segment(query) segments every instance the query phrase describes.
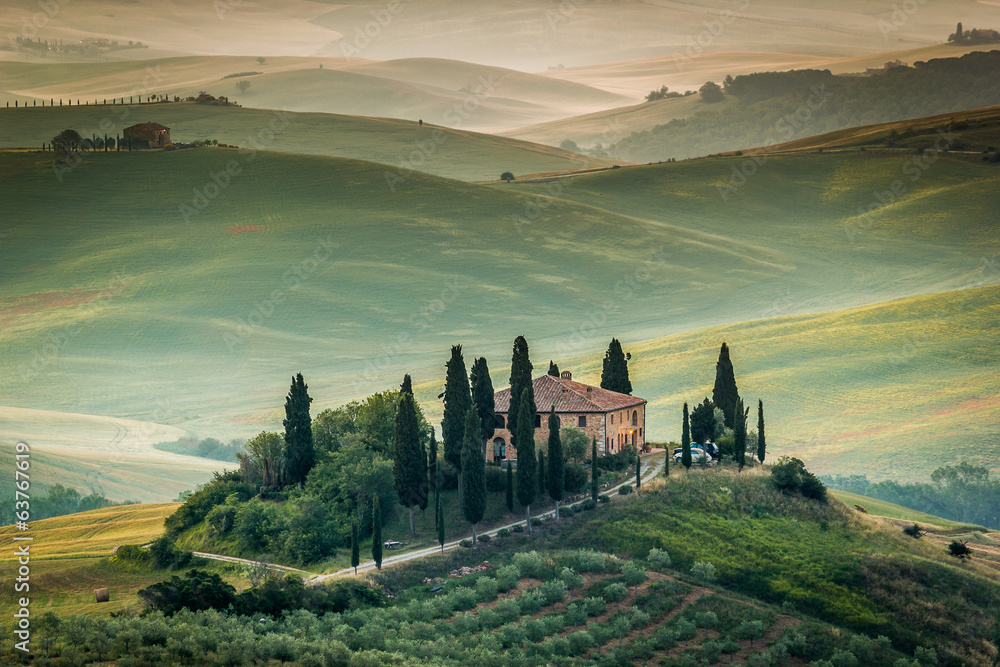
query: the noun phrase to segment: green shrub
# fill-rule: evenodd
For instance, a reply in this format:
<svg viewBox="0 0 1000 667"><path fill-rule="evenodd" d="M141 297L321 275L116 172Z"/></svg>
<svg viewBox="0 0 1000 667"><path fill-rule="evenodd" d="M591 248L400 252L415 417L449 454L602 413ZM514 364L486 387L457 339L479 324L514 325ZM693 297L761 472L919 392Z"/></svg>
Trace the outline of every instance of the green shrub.
<svg viewBox="0 0 1000 667"><path fill-rule="evenodd" d="M489 543L492 539L490 535L488 534L484 534L477 537L478 541L484 543Z"/></svg>
<svg viewBox="0 0 1000 667"><path fill-rule="evenodd" d="M578 572L583 573L587 572L598 573L606 571L607 562L608 558L606 554L590 549L583 549L561 553L560 560L567 566Z"/></svg>
<svg viewBox="0 0 1000 667"><path fill-rule="evenodd" d="M499 568L496 577L498 585L498 590L502 592L507 592L517 587L522 572L515 565L507 565Z"/></svg>
<svg viewBox="0 0 1000 667"><path fill-rule="evenodd" d="M496 598L498 594L499 588L498 580L491 577L482 577L476 581L475 589L480 599L484 602L490 602Z"/></svg>
<svg viewBox="0 0 1000 667"><path fill-rule="evenodd" d="M591 510L596 508L597 504L592 498L588 498L581 503L582 508L585 510Z"/></svg>
<svg viewBox="0 0 1000 667"><path fill-rule="evenodd" d="M518 523L519 524L515 524L512 528L513 533L522 533L526 530L522 524Z"/></svg>
<svg viewBox="0 0 1000 667"><path fill-rule="evenodd" d="M588 468L581 463L576 462L566 464L564 468L564 489L567 493L574 494L579 493L588 482L590 473Z"/></svg>
<svg viewBox="0 0 1000 667"><path fill-rule="evenodd" d="M543 525L543 520L539 517L531 517L530 521L532 526L539 526Z"/></svg>
<svg viewBox="0 0 1000 667"><path fill-rule="evenodd" d="M566 517L570 517L574 516L577 512L574 506L567 505L560 507L560 516Z"/></svg>
<svg viewBox="0 0 1000 667"><path fill-rule="evenodd" d="M497 531L496 536L498 538L504 538L508 537L512 532L506 528L502 528Z"/></svg>
<svg viewBox="0 0 1000 667"><path fill-rule="evenodd" d="M637 586L647 579L646 569L634 561L627 561L622 568L622 576L624 583L628 586Z"/></svg>
<svg viewBox="0 0 1000 667"><path fill-rule="evenodd" d="M486 488L488 492L503 492L506 488L506 471L496 466L487 466L485 470L485 478Z"/></svg>
<svg viewBox="0 0 1000 667"><path fill-rule="evenodd" d="M584 508L582 503L577 503L572 505L572 509L574 513L578 513L582 512Z"/></svg>
<svg viewBox="0 0 1000 667"><path fill-rule="evenodd" d="M545 606L551 605L560 602L564 599L568 589L567 585L562 579L554 579L546 582L540 586L538 590L544 601Z"/></svg>
<svg viewBox="0 0 1000 667"><path fill-rule="evenodd" d="M561 572L560 577L565 584L567 589L574 590L582 587L584 583L584 577L569 567L564 567Z"/></svg>
<svg viewBox="0 0 1000 667"><path fill-rule="evenodd" d="M143 549L138 545L123 545L118 547L115 553L110 559L113 564L133 567L143 567L151 564L153 560L153 555L150 550Z"/></svg>
<svg viewBox="0 0 1000 667"><path fill-rule="evenodd" d="M545 601L544 596L538 588L524 592L519 598L521 613L523 615L532 615L540 611L545 605Z"/></svg>
<svg viewBox="0 0 1000 667"><path fill-rule="evenodd" d="M459 542L460 546L464 548L470 548L474 545L473 544L471 539L464 539Z"/></svg>
<svg viewBox="0 0 1000 667"><path fill-rule="evenodd" d="M607 602L617 602L626 599L628 595L627 587L623 583L617 582L607 586L604 590L604 597Z"/></svg>
<svg viewBox="0 0 1000 667"><path fill-rule="evenodd" d="M619 495L628 495L632 493L633 489L630 484L625 484L620 487L618 491Z"/></svg>
<svg viewBox="0 0 1000 667"><path fill-rule="evenodd" d="M695 614L693 620L697 628L715 628L718 624L718 617L716 613L711 611L699 612Z"/></svg>
<svg viewBox="0 0 1000 667"><path fill-rule="evenodd" d="M695 577L705 582L713 582L716 578L716 567L711 563L699 561L694 564L691 570L691 574Z"/></svg>
<svg viewBox="0 0 1000 667"><path fill-rule="evenodd" d="M663 569L669 567L672 563L670 556L666 551L655 547L650 550L647 559L651 566L658 572L662 572Z"/></svg>
<svg viewBox="0 0 1000 667"><path fill-rule="evenodd" d="M598 500L600 503L605 504L609 503L611 499L607 494L603 494L599 495Z"/></svg>
<svg viewBox="0 0 1000 667"><path fill-rule="evenodd" d="M586 615L591 617L603 614L606 610L606 601L604 597L598 597L588 597L583 603Z"/></svg>
<svg viewBox="0 0 1000 667"><path fill-rule="evenodd" d="M520 600L509 598L498 600L495 610L499 616L501 623L512 623L518 619L522 614Z"/></svg>
<svg viewBox="0 0 1000 667"><path fill-rule="evenodd" d="M545 559L536 551L533 550L529 552L521 552L514 554L512 561L512 565L518 569L523 576L540 579L543 578L546 567Z"/></svg>
<svg viewBox="0 0 1000 667"><path fill-rule="evenodd" d="M695 624L691 621L687 619L680 619L676 625L676 637L678 641L687 641L697 636L697 630Z"/></svg>
<svg viewBox="0 0 1000 667"><path fill-rule="evenodd" d="M594 646L595 642L593 636L585 630L581 630L570 634L567 638L570 650L570 655L575 656L579 656Z"/></svg>

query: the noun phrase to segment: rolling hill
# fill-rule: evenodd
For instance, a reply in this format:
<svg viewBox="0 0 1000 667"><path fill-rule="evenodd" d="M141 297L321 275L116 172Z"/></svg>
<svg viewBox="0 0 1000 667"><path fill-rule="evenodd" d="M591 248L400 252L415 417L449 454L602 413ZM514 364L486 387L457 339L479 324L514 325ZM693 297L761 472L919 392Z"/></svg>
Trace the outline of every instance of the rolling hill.
<svg viewBox="0 0 1000 667"><path fill-rule="evenodd" d="M187 142L209 139L242 147L312 155L325 155L379 162L399 169L414 170L461 180L495 180L505 170L519 175L605 166L611 161L596 159L572 152L513 139L460 130L419 125L413 121L313 113L299 113L184 103L148 105L0 109L0 148L39 147L64 128L75 128L85 137L107 133L112 137L134 123L154 121L170 127L172 141Z"/></svg>

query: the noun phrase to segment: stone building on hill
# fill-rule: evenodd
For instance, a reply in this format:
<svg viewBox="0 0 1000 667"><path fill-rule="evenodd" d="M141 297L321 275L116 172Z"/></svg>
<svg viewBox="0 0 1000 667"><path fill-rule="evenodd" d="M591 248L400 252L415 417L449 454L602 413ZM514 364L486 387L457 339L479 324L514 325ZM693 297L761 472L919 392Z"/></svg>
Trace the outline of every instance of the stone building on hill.
<svg viewBox="0 0 1000 667"><path fill-rule="evenodd" d="M123 130L123 136L131 138L137 138L147 140L150 148L162 148L171 143L170 136L170 128L153 122L148 122L131 126Z"/></svg>
<svg viewBox="0 0 1000 667"><path fill-rule="evenodd" d="M548 415L553 405L561 427L573 426L597 439L599 454L617 452L626 444L631 444L640 449L645 446L645 409L647 400L574 381L570 371L563 371L560 377L542 375L533 379L533 387L538 414L535 415L535 442L546 442L548 437ZM510 408L510 388L495 392L496 432L487 447L487 461L500 461L516 458L516 451L511 445L510 432L506 429Z"/></svg>

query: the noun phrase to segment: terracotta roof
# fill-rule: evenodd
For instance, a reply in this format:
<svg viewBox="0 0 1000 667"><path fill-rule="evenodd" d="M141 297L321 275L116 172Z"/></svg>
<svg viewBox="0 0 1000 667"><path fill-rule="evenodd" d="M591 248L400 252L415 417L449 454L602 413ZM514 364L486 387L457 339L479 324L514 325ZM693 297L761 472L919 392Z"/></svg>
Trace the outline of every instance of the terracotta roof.
<svg viewBox="0 0 1000 667"><path fill-rule="evenodd" d="M145 130L149 131L154 130L169 130L170 128L157 123L150 122L133 125L127 128L123 131L136 130L140 131Z"/></svg>
<svg viewBox="0 0 1000 667"><path fill-rule="evenodd" d="M554 403L557 413L605 412L648 403L644 399L588 385L565 378L551 376L546 374L534 378L533 385L536 406L540 413L547 413ZM499 413L508 413L510 404L510 388L495 393L495 411Z"/></svg>

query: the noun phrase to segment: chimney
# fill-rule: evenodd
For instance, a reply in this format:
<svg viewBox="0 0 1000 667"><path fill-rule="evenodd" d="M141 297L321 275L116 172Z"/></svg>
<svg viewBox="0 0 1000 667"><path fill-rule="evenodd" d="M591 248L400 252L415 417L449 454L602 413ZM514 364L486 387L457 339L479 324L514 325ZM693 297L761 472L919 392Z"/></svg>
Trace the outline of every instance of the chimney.
<svg viewBox="0 0 1000 667"><path fill-rule="evenodd" d="M593 391L593 387L589 386L587 388L587 393L588 397L592 395Z"/></svg>
<svg viewBox="0 0 1000 667"><path fill-rule="evenodd" d="M561 372L561 378L563 379L572 380L572 375L571 371L565 370Z"/></svg>

